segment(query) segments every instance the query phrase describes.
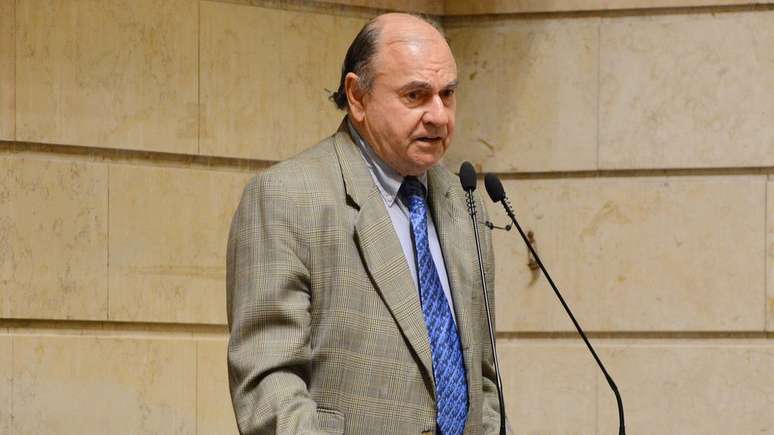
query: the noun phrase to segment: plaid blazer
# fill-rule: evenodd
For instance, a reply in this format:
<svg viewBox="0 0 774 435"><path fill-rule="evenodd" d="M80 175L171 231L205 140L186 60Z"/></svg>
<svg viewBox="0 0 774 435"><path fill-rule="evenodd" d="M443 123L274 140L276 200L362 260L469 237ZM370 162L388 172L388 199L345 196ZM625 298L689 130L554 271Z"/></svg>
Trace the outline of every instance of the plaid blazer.
<svg viewBox="0 0 774 435"><path fill-rule="evenodd" d="M342 122L338 132L307 151L260 173L247 184L230 228L227 258L227 304L230 339L228 349L229 384L237 422L241 434L430 434L436 432L434 386L429 340L416 288L385 205L362 156ZM487 330L473 232L459 180L452 173L436 164L428 173L429 206L436 226L448 274L462 346L469 388L469 412L465 434L498 433L499 419L495 377ZM480 225L489 287L493 291L494 271L490 232ZM478 198L478 212L486 212Z"/></svg>

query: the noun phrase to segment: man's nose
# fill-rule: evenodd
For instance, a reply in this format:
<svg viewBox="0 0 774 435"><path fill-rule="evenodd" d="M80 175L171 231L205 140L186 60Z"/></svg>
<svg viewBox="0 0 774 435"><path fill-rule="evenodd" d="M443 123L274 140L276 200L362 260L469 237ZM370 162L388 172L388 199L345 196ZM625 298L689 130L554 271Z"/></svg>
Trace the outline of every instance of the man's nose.
<svg viewBox="0 0 774 435"><path fill-rule="evenodd" d="M437 126L445 126L449 121L449 108L444 103L440 95L434 95L428 103L423 118L423 122Z"/></svg>

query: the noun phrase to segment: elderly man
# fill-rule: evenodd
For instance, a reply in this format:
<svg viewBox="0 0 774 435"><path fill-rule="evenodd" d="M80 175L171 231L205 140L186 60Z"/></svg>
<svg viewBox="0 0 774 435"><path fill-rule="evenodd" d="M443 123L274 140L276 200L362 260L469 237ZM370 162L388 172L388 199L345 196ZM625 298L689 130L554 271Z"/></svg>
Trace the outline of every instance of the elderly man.
<svg viewBox="0 0 774 435"><path fill-rule="evenodd" d="M242 434L463 434L496 433L499 429L498 401L473 235L458 178L438 164L451 142L455 115L456 63L444 38L433 26L419 18L403 14L385 14L369 22L356 37L346 55L339 89L332 100L348 113L337 132L309 150L258 175L245 190L231 227L228 250L227 281L230 339L228 353L230 387L238 425ZM489 278L493 279L493 260L488 232L484 232L485 262Z"/></svg>

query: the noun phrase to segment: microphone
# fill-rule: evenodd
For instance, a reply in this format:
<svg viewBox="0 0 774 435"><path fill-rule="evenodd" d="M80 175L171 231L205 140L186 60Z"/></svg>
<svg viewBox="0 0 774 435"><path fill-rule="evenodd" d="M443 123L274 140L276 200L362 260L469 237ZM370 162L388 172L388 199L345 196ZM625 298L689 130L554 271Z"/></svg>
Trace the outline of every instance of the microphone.
<svg viewBox="0 0 774 435"><path fill-rule="evenodd" d="M474 191L476 188L477 180L477 176L476 172L474 168L470 162L465 161L461 164L459 172L459 176L460 180L463 190L467 193Z"/></svg>
<svg viewBox="0 0 774 435"><path fill-rule="evenodd" d="M472 192L475 190L477 181L475 168L468 162L464 161L460 167L459 176L462 187L466 194L466 200L469 214L471 218L475 237L476 248L485 306L488 329L493 356L497 385L500 416L500 435L506 435L506 421L502 382L500 374L496 345L495 335L493 329L488 294L486 277L481 254L480 239L476 217L476 207Z"/></svg>
<svg viewBox="0 0 774 435"><path fill-rule="evenodd" d="M568 306L548 272L517 221L510 202L506 196L502 183L496 175L489 173L485 175L485 188L492 201L496 203L500 202L503 206L506 212L517 229L539 267L545 276L568 315L603 373L616 398L618 407L619 417L619 435L625 435L624 413L622 400L617 386L612 378L609 374Z"/></svg>

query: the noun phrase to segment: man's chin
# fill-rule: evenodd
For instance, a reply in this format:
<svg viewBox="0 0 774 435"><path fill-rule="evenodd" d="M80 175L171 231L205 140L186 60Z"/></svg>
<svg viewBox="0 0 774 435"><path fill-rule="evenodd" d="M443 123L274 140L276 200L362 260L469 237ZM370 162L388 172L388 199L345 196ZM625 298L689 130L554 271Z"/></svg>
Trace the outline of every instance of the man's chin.
<svg viewBox="0 0 774 435"><path fill-rule="evenodd" d="M416 176L424 174L425 172L435 165L441 160L440 156L434 156L431 158L427 158L417 159L412 162L412 166L409 170L409 175L414 175Z"/></svg>

